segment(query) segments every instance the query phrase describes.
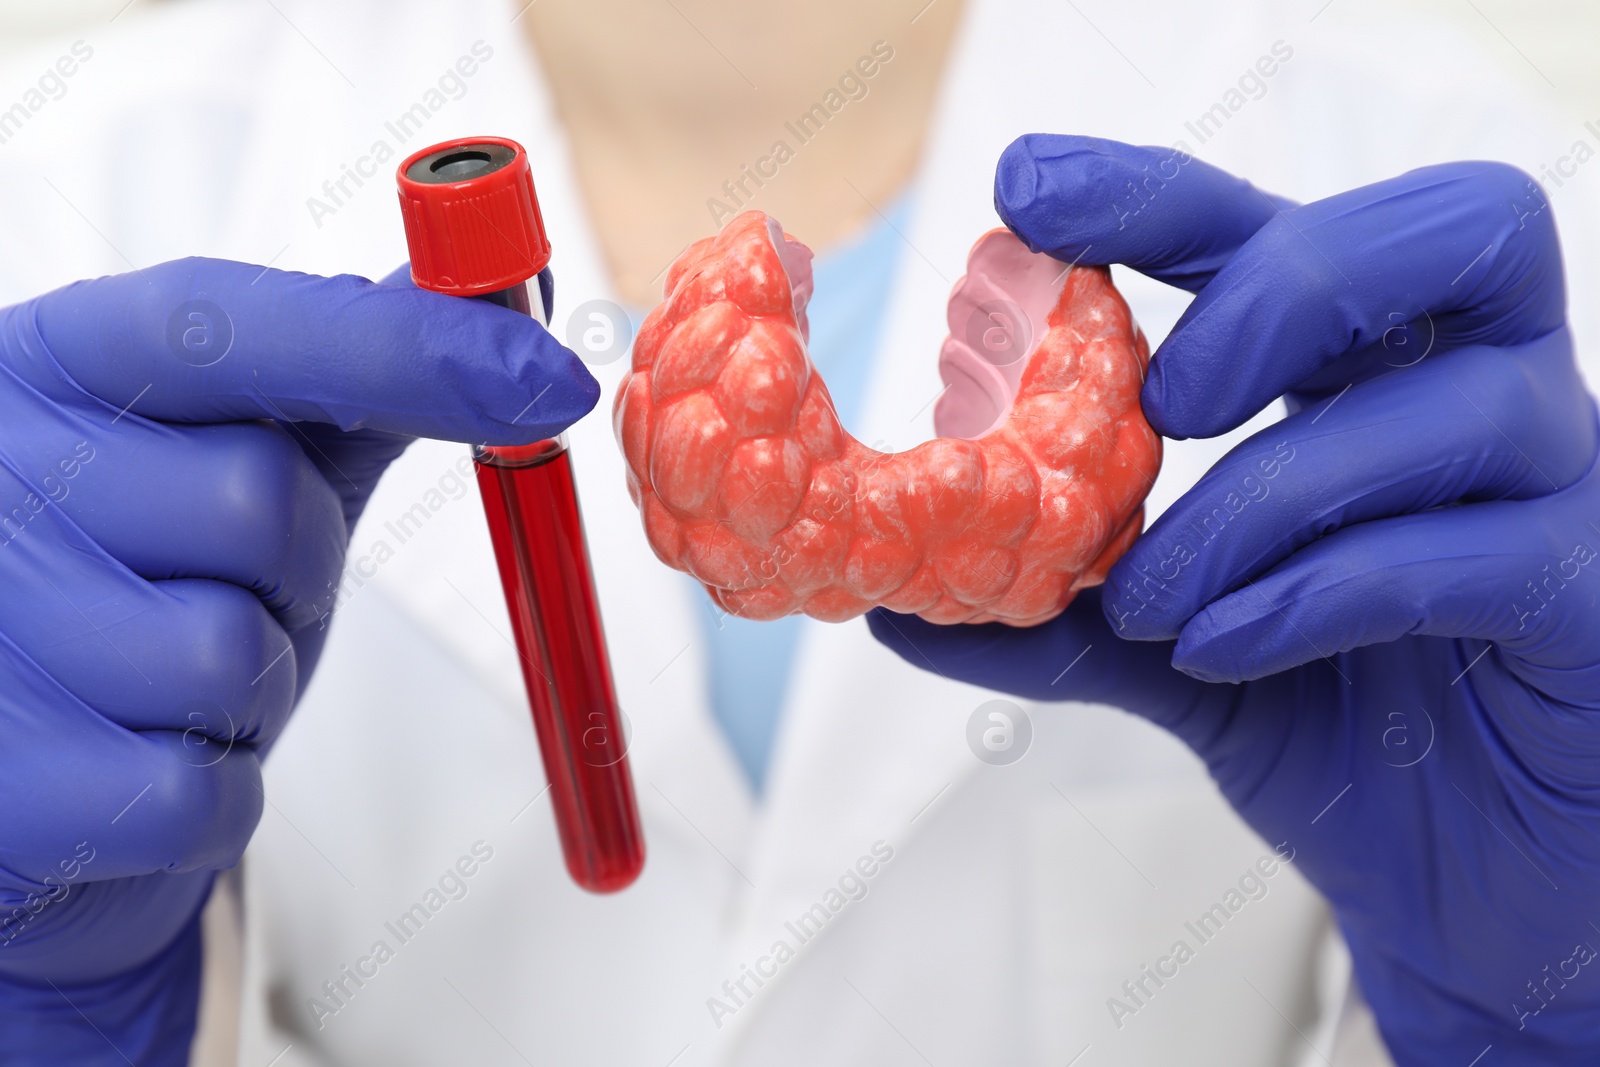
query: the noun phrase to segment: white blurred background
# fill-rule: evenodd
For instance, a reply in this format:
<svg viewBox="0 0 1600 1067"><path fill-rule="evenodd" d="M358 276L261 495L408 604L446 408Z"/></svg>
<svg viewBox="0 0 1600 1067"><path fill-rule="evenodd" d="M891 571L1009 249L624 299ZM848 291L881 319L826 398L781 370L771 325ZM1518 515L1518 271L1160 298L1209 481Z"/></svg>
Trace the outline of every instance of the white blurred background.
<svg viewBox="0 0 1600 1067"><path fill-rule="evenodd" d="M1600 41L1600 4L1592 0L1394 0L1395 7L1411 7L1451 22L1480 39L1490 54L1501 56L1508 69L1520 67L1525 74L1553 86L1576 117L1583 120L1600 119L1600 65L1594 61L1594 49ZM183 0L0 0L0 65L10 53L27 48L42 38L52 38L119 19L140 17L141 11ZM1321 17L1337 19L1340 0L1333 0ZM243 3L264 3L268 0L239 0Z"/></svg>
<svg viewBox="0 0 1600 1067"><path fill-rule="evenodd" d="M1529 76L1552 85L1576 117L1583 120L1600 119L1600 65L1594 61L1594 48L1600 41L1600 4L1592 0L1394 0L1394 6L1416 8L1448 21L1479 38L1491 54L1501 56L1508 69L1519 67ZM10 53L27 48L42 38L58 37L80 27L100 26L113 19L138 18L143 10L183 0L0 0L0 65ZM1339 0L1333 0L1321 18L1337 18ZM239 0L244 3L264 3L268 0Z"/></svg>

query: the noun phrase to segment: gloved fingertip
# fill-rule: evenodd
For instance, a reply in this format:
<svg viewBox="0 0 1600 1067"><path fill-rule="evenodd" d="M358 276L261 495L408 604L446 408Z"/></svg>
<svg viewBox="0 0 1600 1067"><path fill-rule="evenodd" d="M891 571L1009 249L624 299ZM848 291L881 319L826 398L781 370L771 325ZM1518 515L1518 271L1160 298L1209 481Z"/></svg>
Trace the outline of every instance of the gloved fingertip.
<svg viewBox="0 0 1600 1067"><path fill-rule="evenodd" d="M602 395L602 386L589 367L580 357L568 350L571 363L575 397L575 402L582 406L580 414L587 414L597 406Z"/></svg>
<svg viewBox="0 0 1600 1067"><path fill-rule="evenodd" d="M602 387L581 359L532 320L519 319L510 334L500 334L502 360L483 367L473 389L487 400L483 412L487 435L483 443L498 445L526 444L559 433L589 414L599 402Z"/></svg>
<svg viewBox="0 0 1600 1067"><path fill-rule="evenodd" d="M553 340L539 358L546 367L553 361L558 365L550 368L552 377L560 382L561 402L576 418L586 414L593 409L598 402L601 394L601 385L583 361L569 349Z"/></svg>
<svg viewBox="0 0 1600 1067"><path fill-rule="evenodd" d="M1182 660L1175 653L1172 663L1173 669L1199 682L1215 684L1236 684L1244 680L1235 672L1218 671L1206 664L1194 663Z"/></svg>
<svg viewBox="0 0 1600 1067"><path fill-rule="evenodd" d="M1267 620L1240 610L1237 598L1226 598L1189 620L1178 635L1172 657L1173 668L1200 681L1216 683L1239 683L1273 673L1271 669L1252 669L1251 662L1260 663ZM1218 611L1226 613L1227 618L1220 617Z"/></svg>
<svg viewBox="0 0 1600 1067"><path fill-rule="evenodd" d="M1170 640L1174 637L1173 628L1163 615L1158 615L1152 605L1134 596L1124 596L1113 587L1103 598L1101 605L1102 612L1113 633L1119 638L1126 641L1155 641ZM1114 578L1108 578L1108 586Z"/></svg>
<svg viewBox="0 0 1600 1067"><path fill-rule="evenodd" d="M600 384L587 369L573 357L577 364L572 382L571 394L566 414L570 422L575 422L591 413L598 404L602 392Z"/></svg>
<svg viewBox="0 0 1600 1067"><path fill-rule="evenodd" d="M1035 135L1025 135L1013 141L1003 152L997 164L994 185L994 203L998 216L1027 243L1028 216L1036 198L1039 175L1037 159L1032 146Z"/></svg>
<svg viewBox="0 0 1600 1067"><path fill-rule="evenodd" d="M1146 379L1141 390L1141 406L1146 419L1154 430L1163 437L1173 440L1185 440L1188 436L1182 432L1180 427L1174 425L1169 413L1169 406L1167 400L1166 376L1161 362L1152 359Z"/></svg>
<svg viewBox="0 0 1600 1067"><path fill-rule="evenodd" d="M1236 683L1243 680L1241 673L1231 661L1231 657L1224 654L1214 645L1197 647L1186 645L1184 636L1180 636L1178 643L1174 649L1171 663L1174 669L1199 681L1211 683Z"/></svg>
<svg viewBox="0 0 1600 1067"><path fill-rule="evenodd" d="M1205 372L1197 375L1192 364L1175 353L1153 360L1141 393L1141 404L1147 420L1157 433L1170 440L1209 439L1226 433L1249 420L1249 412L1241 413L1238 408L1237 385L1219 380L1221 376Z"/></svg>

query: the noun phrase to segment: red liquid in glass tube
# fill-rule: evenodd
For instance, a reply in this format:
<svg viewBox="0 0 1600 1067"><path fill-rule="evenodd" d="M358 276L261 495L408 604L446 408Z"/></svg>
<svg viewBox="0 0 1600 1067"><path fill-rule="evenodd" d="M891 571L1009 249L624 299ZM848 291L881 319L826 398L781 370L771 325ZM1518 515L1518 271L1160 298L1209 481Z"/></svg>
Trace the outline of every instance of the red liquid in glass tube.
<svg viewBox="0 0 1600 1067"><path fill-rule="evenodd" d="M566 441L558 438L527 446L477 449L478 479L510 612L567 868L578 885L600 894L624 888L638 876L644 861L644 846L626 754L626 739L617 705L588 558Z"/></svg>
<svg viewBox="0 0 1600 1067"><path fill-rule="evenodd" d="M645 850L626 751L627 739L617 704L565 437L520 446L475 448L478 477L566 865L575 882L594 893L613 892L633 883L643 866ZM549 252L524 149L505 138L462 138L421 150L402 162L397 175L414 283L435 291L486 300L546 323L550 296Z"/></svg>

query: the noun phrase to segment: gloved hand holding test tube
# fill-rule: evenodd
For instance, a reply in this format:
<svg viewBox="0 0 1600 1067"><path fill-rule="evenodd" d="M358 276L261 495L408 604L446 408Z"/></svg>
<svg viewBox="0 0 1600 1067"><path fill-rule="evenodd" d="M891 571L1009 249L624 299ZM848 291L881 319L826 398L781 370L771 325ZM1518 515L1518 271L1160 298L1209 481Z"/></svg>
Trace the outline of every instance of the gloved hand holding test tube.
<svg viewBox="0 0 1600 1067"><path fill-rule="evenodd" d="M623 733L587 552L565 435L523 446L474 448L474 457L567 867L575 882L594 893L614 892L632 884L643 866L644 846ZM553 295L550 254L524 148L509 139L486 137L451 140L419 151L400 164L398 179L414 282L424 289L485 300L547 324Z"/></svg>
<svg viewBox="0 0 1600 1067"><path fill-rule="evenodd" d="M376 282L354 276L324 277L222 259L189 258L75 283L0 311L0 545L0 949L0 1060L8 1064L187 1063L203 970L200 913L217 871L236 865L267 806L261 766L315 672L329 634L349 538L383 472L414 438L523 444L552 438L592 409L600 390L579 359L526 317L406 285L406 274Z"/></svg>

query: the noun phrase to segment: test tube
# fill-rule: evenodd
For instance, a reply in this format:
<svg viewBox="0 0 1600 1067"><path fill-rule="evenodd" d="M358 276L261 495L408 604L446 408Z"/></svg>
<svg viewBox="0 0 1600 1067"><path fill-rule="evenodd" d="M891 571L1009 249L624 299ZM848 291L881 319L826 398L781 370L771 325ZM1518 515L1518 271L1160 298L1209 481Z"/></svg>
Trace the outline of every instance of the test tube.
<svg viewBox="0 0 1600 1067"><path fill-rule="evenodd" d="M615 892L634 882L643 866L645 852L621 716L615 693L566 440L564 435L524 446L477 446L473 455L566 865L576 884L594 893ZM550 254L524 148L503 137L455 138L419 151L402 162L397 175L414 282L424 289L486 300L548 324L553 296Z"/></svg>

